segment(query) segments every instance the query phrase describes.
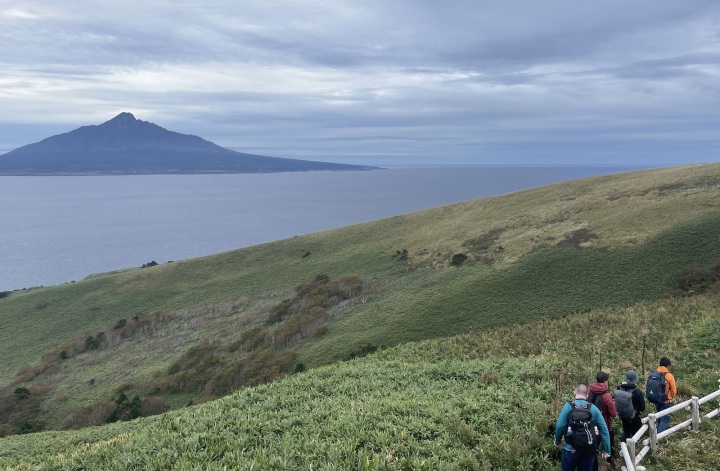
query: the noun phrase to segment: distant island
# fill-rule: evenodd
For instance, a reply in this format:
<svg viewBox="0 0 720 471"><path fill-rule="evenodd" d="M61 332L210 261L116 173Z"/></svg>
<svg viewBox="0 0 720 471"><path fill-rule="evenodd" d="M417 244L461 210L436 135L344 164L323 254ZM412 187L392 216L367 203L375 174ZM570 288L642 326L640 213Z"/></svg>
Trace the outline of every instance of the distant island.
<svg viewBox="0 0 720 471"><path fill-rule="evenodd" d="M131 113L123 112L112 119L99 125L84 126L70 132L49 137L41 141L15 149L0 156L0 175L100 175L123 174L199 174L288 172L330 170L371 170L377 167L272 157L242 153L227 149L194 135L187 135L167 130L155 124L137 119Z"/></svg>

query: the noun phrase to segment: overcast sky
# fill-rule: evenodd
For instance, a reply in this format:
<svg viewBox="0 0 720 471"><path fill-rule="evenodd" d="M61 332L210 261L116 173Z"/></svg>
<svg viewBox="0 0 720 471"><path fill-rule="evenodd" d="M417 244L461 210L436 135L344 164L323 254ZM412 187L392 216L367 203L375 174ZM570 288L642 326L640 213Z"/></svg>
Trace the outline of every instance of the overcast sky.
<svg viewBox="0 0 720 471"><path fill-rule="evenodd" d="M720 1L618 1L340 0L112 1L0 0L0 153L87 124L99 124L124 111L173 131L197 135L234 150L265 155L354 163L383 164L424 163L665 164L720 161Z"/></svg>

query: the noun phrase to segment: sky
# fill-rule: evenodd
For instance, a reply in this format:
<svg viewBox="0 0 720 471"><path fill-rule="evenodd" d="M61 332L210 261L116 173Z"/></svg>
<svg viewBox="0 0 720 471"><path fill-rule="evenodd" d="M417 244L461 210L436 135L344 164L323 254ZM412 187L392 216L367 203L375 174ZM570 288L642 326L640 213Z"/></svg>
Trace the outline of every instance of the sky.
<svg viewBox="0 0 720 471"><path fill-rule="evenodd" d="M666 165L720 161L720 3L716 0L653 1L457 0L324 0L112 1L0 0L0 153L85 125L99 124L124 111L173 131L193 134L237 151L272 156L375 165L432 164L590 164Z"/></svg>

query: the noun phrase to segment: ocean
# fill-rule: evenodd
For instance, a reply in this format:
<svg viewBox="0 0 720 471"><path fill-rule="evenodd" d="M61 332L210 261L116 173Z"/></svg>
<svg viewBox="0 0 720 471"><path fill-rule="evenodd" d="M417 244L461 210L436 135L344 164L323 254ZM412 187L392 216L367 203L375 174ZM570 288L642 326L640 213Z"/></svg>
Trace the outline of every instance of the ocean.
<svg viewBox="0 0 720 471"><path fill-rule="evenodd" d="M577 166L539 167L517 166L409 166L370 171L334 171L268 174L108 176L0 177L0 291L61 284L81 279L91 274L139 266L152 261L161 263L213 254L280 239L378 219L432 207L585 177L631 170L627 167Z"/></svg>

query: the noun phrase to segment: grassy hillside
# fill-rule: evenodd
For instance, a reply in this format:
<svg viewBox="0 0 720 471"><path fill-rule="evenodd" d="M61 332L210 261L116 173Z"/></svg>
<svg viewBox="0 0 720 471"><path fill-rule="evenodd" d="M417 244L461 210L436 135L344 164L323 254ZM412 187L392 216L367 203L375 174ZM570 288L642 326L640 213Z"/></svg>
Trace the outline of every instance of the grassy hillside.
<svg viewBox="0 0 720 471"><path fill-rule="evenodd" d="M613 386L621 380L627 368L636 368L644 377L662 354L671 357L681 399L716 391L720 356L720 299L717 294L638 303L629 306L600 309L552 320L544 319L484 332L402 345L364 358L319 368L267 385L244 389L220 400L155 417L68 432L52 432L0 438L0 470L126 469L245 469L370 470L393 469L553 470L559 467L550 434L558 412L577 382L590 382L600 367L610 372ZM705 421L699 434L683 432L661 442L659 454L645 460L656 471L714 471L720 458L720 428L716 421ZM684 413L675 413L673 422L684 420ZM714 404L705 405L706 414Z"/></svg>
<svg viewBox="0 0 720 471"><path fill-rule="evenodd" d="M681 224L652 238L640 246L612 251L604 250L560 248L542 249L525 257L508 270L497 270L466 267L404 278L396 289L391 290L376 304L359 308L354 316L345 318L332 328L332 334L301 349L303 359L308 356L310 364L326 356L340 358L346 345L361 345L366 342L386 345L473 329L483 329L545 316L553 317L596 307L655 298L674 287L679 268L690 264L720 261L720 213L714 213L690 223Z"/></svg>
<svg viewBox="0 0 720 471"><path fill-rule="evenodd" d="M215 398L233 389L277 378L305 368L326 364L404 342L491 328L656 298L676 287L677 272L694 263L706 271L720 261L720 163L651 170L591 178L423 211L205 257L148 268L94 276L77 283L18 292L0 300L0 354L4 360L0 368L0 394L11 394L17 387L29 387L35 400L32 420L17 416L17 423L56 428L96 423L101 414L110 412L119 393L162 402L155 410Z"/></svg>

